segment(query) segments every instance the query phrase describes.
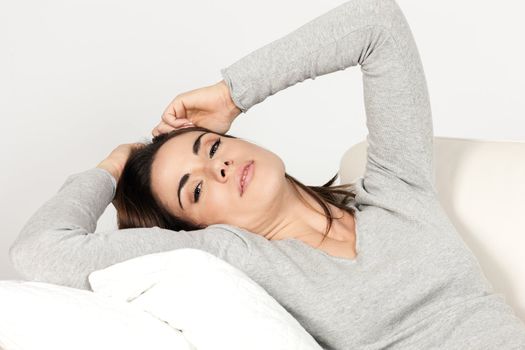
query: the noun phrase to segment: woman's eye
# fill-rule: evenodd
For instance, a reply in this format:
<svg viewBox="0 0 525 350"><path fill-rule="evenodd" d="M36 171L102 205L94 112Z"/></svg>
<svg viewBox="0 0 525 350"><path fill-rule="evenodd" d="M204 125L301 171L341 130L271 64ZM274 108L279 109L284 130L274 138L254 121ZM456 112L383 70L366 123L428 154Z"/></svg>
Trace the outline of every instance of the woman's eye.
<svg viewBox="0 0 525 350"><path fill-rule="evenodd" d="M212 158L215 153L221 142L221 141L220 137L213 145L210 150L210 158Z"/></svg>
<svg viewBox="0 0 525 350"><path fill-rule="evenodd" d="M203 185L201 181L196 187L194 191L194 203L197 203L200 196L200 194L201 190L199 186Z"/></svg>

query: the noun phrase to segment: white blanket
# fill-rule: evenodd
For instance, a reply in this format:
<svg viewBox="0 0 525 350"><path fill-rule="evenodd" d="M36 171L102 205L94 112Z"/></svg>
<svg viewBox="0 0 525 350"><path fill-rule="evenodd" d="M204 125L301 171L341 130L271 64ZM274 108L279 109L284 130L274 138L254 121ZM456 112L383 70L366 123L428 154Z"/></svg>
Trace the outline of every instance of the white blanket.
<svg viewBox="0 0 525 350"><path fill-rule="evenodd" d="M115 350L119 349L134 350L154 349L159 350L190 350L195 349L185 338L183 334L138 308L123 301L113 300L89 291L40 282L17 280L1 280L0 285L0 349L5 350Z"/></svg>

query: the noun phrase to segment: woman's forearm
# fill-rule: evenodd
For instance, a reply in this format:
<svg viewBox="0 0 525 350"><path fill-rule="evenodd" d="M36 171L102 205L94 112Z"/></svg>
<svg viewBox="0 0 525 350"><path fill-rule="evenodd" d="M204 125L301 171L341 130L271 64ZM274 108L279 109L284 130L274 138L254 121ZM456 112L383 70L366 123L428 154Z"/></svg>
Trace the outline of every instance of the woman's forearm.
<svg viewBox="0 0 525 350"><path fill-rule="evenodd" d="M90 240L88 234L96 231L97 221L114 198L116 183L111 174L101 168L93 168L86 171L68 176L64 183L53 197L49 199L29 218L9 250L9 255L14 268L27 279L59 284L64 284L77 287L86 285L86 276L77 272L91 265L99 264L102 255L101 248L93 246L94 238Z"/></svg>
<svg viewBox="0 0 525 350"><path fill-rule="evenodd" d="M305 79L314 79L318 76L341 70L358 64L362 64L373 48L378 46L381 37L379 32L392 26L392 22L395 18L395 9L392 5L393 0L354 0L346 2L319 16L286 35L269 43L245 56L229 66L220 70L226 84L230 86L232 98L244 113L252 107L274 94Z"/></svg>
<svg viewBox="0 0 525 350"><path fill-rule="evenodd" d="M111 174L115 180L117 183L118 181L121 173L120 169L117 169L114 165L110 163L106 160L104 160L98 164L97 167L98 168L105 170Z"/></svg>
<svg viewBox="0 0 525 350"><path fill-rule="evenodd" d="M46 201L28 220L9 250L9 257L14 268L26 279L90 290L88 278L90 273L129 259L148 254L183 248L194 248L206 251L242 269L249 254L247 245L237 233L227 228L209 226L204 229L189 231L173 231L157 227L147 228L133 228L121 230L112 229L96 232L97 222L114 197L116 186L115 178L103 168L92 168L82 172L70 175L54 196Z"/></svg>

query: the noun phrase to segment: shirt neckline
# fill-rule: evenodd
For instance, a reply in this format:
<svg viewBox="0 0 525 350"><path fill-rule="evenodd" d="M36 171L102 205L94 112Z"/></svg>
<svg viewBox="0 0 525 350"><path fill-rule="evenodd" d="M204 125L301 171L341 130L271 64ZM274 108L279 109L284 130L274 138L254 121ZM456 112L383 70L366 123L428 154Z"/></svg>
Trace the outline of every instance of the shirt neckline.
<svg viewBox="0 0 525 350"><path fill-rule="evenodd" d="M354 218L355 224L354 226L356 238L356 256L354 259L350 259L331 255L321 249L315 248L300 240L295 238L287 238L280 241L285 241L297 242L297 244L304 246L308 250L314 251L322 255L331 260L351 264L355 264L359 263L362 259L361 242L361 233L359 229L358 216L358 210L354 204L349 204L350 207L354 208Z"/></svg>

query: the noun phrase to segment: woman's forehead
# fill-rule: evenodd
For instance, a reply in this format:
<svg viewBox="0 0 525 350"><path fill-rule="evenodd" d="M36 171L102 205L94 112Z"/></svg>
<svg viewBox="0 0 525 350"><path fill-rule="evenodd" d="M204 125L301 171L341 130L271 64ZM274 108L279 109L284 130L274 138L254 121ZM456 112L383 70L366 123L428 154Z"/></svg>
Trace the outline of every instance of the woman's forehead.
<svg viewBox="0 0 525 350"><path fill-rule="evenodd" d="M205 131L191 131L174 137L163 144L158 151L152 166L152 177L153 187L157 189L162 197L165 192L169 193L173 193L177 180L189 169L185 169L185 164L189 157L193 156L192 147L196 138L200 135L206 133Z"/></svg>
<svg viewBox="0 0 525 350"><path fill-rule="evenodd" d="M192 152L192 147L197 138L203 139L198 136L202 135L204 136L210 132L202 131L190 131L192 132L187 132L178 136L176 136L169 140L163 145L159 151L165 151L167 150L172 152L176 151L177 153L181 151L185 153L188 152Z"/></svg>

